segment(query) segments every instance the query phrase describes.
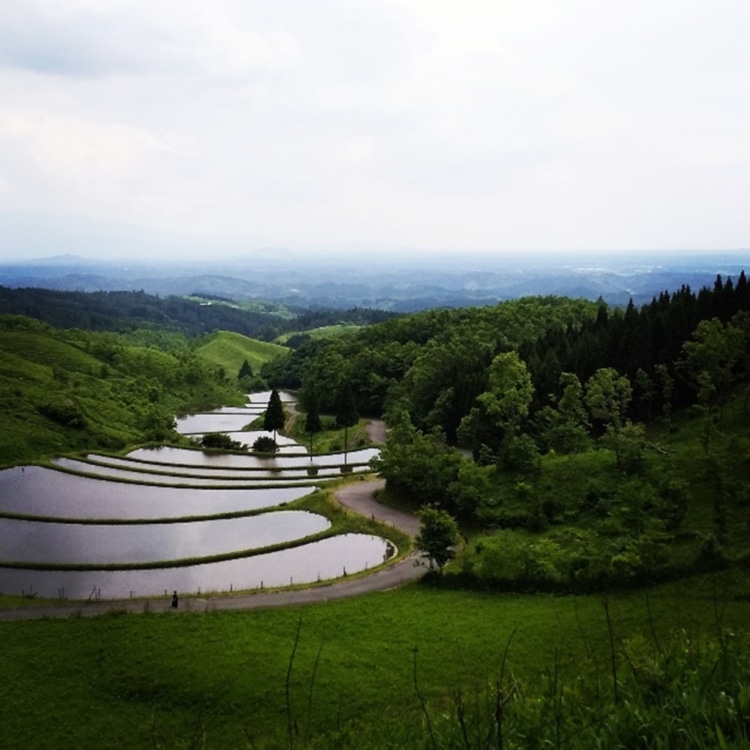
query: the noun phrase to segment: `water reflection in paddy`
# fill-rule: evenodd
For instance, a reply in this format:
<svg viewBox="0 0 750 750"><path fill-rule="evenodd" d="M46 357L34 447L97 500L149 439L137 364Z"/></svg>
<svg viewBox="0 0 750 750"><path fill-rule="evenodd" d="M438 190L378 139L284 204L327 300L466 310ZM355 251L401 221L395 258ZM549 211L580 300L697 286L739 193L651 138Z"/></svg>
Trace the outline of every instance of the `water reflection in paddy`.
<svg viewBox="0 0 750 750"><path fill-rule="evenodd" d="M182 434L193 434L211 432L225 432L241 430L264 414L267 407L269 392L253 394L254 400L249 399L248 403L243 407L237 407L227 406L218 408L209 412L197 413L179 417L176 421L176 431ZM293 401L294 397L287 393L285 401Z"/></svg>
<svg viewBox="0 0 750 750"><path fill-rule="evenodd" d="M211 515L270 507L293 501L311 493L312 487L275 487L259 489L209 489L164 487L130 484L73 475L38 466L26 466L0 471L0 512L61 518L108 519L153 519Z"/></svg>
<svg viewBox="0 0 750 750"><path fill-rule="evenodd" d="M260 437L274 437L272 432L248 430L250 431L245 431L227 432L226 434L234 441L251 449L255 441ZM296 453L306 453L306 449L292 439L277 433L275 439L280 452L289 451Z"/></svg>
<svg viewBox="0 0 750 750"><path fill-rule="evenodd" d="M187 416L176 420L176 431L181 434L191 434L213 432L229 432L241 430L252 422L259 415L245 414L233 414L201 413Z"/></svg>
<svg viewBox="0 0 750 750"><path fill-rule="evenodd" d="M94 524L50 523L0 518L0 562L75 564L140 563L203 557L252 549L302 539L330 528L330 522L323 516L305 511L276 511L250 517L161 524L106 525Z"/></svg>
<svg viewBox="0 0 750 750"><path fill-rule="evenodd" d="M257 418L257 416L263 415L266 407L263 405L254 405L248 404L241 407L228 406L220 407L209 412L204 412L211 414L244 414L248 415L253 419Z"/></svg>
<svg viewBox="0 0 750 750"><path fill-rule="evenodd" d="M215 592L266 587L287 586L291 583L306 583L338 577L374 567L386 559L388 542L384 539L362 534L345 534L298 547L248 558L185 567L136 571L38 571L19 569L0 568L0 592L10 594L32 591L42 597L53 598L60 596L63 591L66 598L84 599L99 591L102 598L128 598L132 592L134 596L162 596L175 589L181 592Z"/></svg>
<svg viewBox="0 0 750 750"><path fill-rule="evenodd" d="M208 453L198 450L167 447L137 449L127 454L127 458L144 461L176 465L229 468L268 468L273 466L283 468L318 466L341 466L344 462L344 453L309 456L301 455L277 455L273 457L264 457L249 455L218 453ZM349 451L346 457L347 464L368 463L372 458L379 455L379 450L374 448Z"/></svg>
<svg viewBox="0 0 750 750"><path fill-rule="evenodd" d="M249 405L262 405L264 410L267 406L270 399L271 391L261 391L263 392L258 392L247 394ZM280 400L284 403L296 402L295 396L291 393L284 391L279 391Z"/></svg>

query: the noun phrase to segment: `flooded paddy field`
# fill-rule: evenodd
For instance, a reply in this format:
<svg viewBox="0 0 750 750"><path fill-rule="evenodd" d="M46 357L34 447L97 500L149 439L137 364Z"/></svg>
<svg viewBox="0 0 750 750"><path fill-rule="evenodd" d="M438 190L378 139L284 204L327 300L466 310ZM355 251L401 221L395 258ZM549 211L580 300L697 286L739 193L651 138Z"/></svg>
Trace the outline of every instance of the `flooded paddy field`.
<svg viewBox="0 0 750 750"><path fill-rule="evenodd" d="M369 461L379 453L375 448L312 456L294 440L278 435L279 452L272 456L210 452L198 449L166 447L136 449L124 457L93 454L81 458L59 457L49 466L26 466L0 470L0 592L65 599L151 597L177 590L184 593L248 590L317 582L352 574L381 565L394 550L389 540L366 534L344 533L314 541L304 541L331 528L328 518L313 512L280 508L316 491L316 483L341 476L343 466L350 473L370 472ZM220 431L249 446L267 431L246 429L265 410L267 394L251 394L245 407L225 407L210 413L190 415L177 421L182 434ZM264 547L292 545L272 552L260 552ZM237 555L235 559L215 561L215 557ZM292 402L291 394L282 394L282 401Z"/></svg>

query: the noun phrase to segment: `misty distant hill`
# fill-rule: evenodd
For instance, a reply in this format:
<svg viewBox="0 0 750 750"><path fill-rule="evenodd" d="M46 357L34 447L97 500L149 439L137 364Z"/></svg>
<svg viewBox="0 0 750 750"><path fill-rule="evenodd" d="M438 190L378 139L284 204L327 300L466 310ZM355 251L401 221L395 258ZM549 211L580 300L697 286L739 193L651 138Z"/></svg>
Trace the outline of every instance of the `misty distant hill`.
<svg viewBox="0 0 750 750"><path fill-rule="evenodd" d="M493 255L396 257L370 252L355 256L320 258L274 249L241 260L209 262L119 262L93 261L70 255L0 265L0 285L12 288L28 287L72 291L142 291L159 296L200 294L242 301L269 301L301 307L366 307L403 312L442 307L485 305L531 295L550 295L602 299L613 305L626 305L631 298L639 306L664 291L672 292L687 284L694 290L713 283L717 275L736 277L748 264L748 253L639 254L614 257L580 258L572 256L528 256L523 258Z"/></svg>

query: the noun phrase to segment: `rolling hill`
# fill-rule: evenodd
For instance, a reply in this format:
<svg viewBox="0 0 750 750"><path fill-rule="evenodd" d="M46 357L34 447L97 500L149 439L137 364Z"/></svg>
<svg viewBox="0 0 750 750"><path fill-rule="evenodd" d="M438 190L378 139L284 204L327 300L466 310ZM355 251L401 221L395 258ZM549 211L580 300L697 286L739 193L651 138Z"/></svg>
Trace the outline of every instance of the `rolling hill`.
<svg viewBox="0 0 750 750"><path fill-rule="evenodd" d="M263 364L287 352L287 347L250 338L241 334L227 331L220 331L206 338L204 342L196 350L196 354L207 363L223 368L229 376L236 376L246 358L254 373L258 373Z"/></svg>

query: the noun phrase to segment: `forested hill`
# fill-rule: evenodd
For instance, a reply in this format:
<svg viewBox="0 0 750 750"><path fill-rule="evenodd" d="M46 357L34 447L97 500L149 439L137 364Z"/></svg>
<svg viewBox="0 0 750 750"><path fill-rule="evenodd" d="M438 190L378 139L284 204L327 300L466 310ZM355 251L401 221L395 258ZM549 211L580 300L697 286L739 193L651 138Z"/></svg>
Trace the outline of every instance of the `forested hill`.
<svg viewBox="0 0 750 750"><path fill-rule="evenodd" d="M611 309L604 304L561 298L527 298L486 308L421 313L367 328L340 339L308 344L289 354L283 368L276 362L272 376L301 384L303 408L338 414L353 400L360 414L384 414L390 430L376 467L386 481L385 492L392 500L415 508L428 506L422 519L431 519L428 544L458 519L468 540L442 578L446 584L533 591L608 591L750 563L750 436L746 424L750 400L750 298L744 273L735 283L718 278L712 288L664 294L641 308ZM433 559L440 567L451 557L458 532L436 545Z"/></svg>
<svg viewBox="0 0 750 750"><path fill-rule="evenodd" d="M96 331L128 331L141 328L164 329L194 337L220 330L231 331L269 342L284 333L302 331L324 326L343 324L365 325L387 319L394 314L378 310L357 309L347 310L289 308L279 304L258 302L239 305L228 299L202 297L198 299L171 296L163 298L140 291L75 292L33 288L12 289L0 286L0 314L24 315L56 327Z"/></svg>
<svg viewBox="0 0 750 750"><path fill-rule="evenodd" d="M350 388L360 413L380 416L395 399L407 398L416 424L425 429L439 427L454 435L457 422L484 388L490 363L498 352L518 349L526 342L535 341L552 330L579 330L586 321L595 321L601 306L595 302L556 297L531 297L486 307L431 310L387 321L334 340L309 342L284 359L268 365L264 372L275 385L304 388L303 399L314 393L323 411L334 412L343 392Z"/></svg>
<svg viewBox="0 0 750 750"><path fill-rule="evenodd" d="M460 442L475 449L482 444L497 452L506 436L497 425L503 412L514 409L509 395L504 404L494 404L484 393L524 388L522 411L514 417L514 435L524 430L540 441L545 408L558 403L566 387L565 372L584 384L600 369L609 368L626 379L633 391L626 417L639 418L684 406L696 399L696 379L704 368L729 368L729 374L711 374L715 398L721 399L737 371L748 366L748 312L750 308L750 293L744 271L735 283L718 277L713 288L703 288L696 294L686 285L672 295L665 293L639 309L631 303L626 309L612 309L601 303L552 297L530 298L506 302L493 307L429 311L375 325L335 341L310 342L267 371L277 385L303 387L303 399L314 394L322 410L334 412L345 391L351 390L360 413L374 415L405 408L414 426L426 432L438 428L446 434L449 443ZM685 346L717 348L689 359L684 351ZM733 336L745 337L744 348L735 346ZM697 362L712 356L719 361L714 364ZM735 354L720 353L729 346Z"/></svg>

